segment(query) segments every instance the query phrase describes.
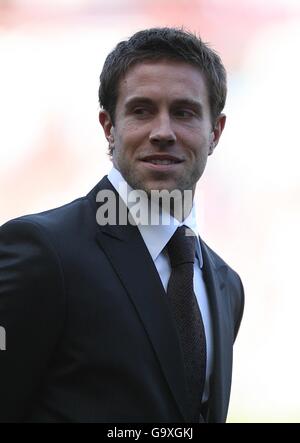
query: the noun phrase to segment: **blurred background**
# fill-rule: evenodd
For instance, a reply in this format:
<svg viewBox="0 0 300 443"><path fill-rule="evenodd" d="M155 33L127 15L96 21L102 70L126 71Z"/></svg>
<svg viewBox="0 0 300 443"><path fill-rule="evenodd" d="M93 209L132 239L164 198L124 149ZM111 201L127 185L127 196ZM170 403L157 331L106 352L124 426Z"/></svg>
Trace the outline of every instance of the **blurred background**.
<svg viewBox="0 0 300 443"><path fill-rule="evenodd" d="M300 2L296 0L107 0L0 0L0 224L14 217L55 207L87 193L111 167L107 154L107 144L99 126L97 94L99 75L106 55L118 42L140 29L155 26L183 26L197 32L219 52L228 71L229 91L226 108L227 124L222 138L198 187L197 204L202 236L242 277L246 294L245 316L235 346L232 394L228 422L300 422L300 353L298 344L300 336L300 299L297 256L300 249L300 176L299 172L300 148L297 133L300 96L300 64L299 59L300 37Z"/></svg>

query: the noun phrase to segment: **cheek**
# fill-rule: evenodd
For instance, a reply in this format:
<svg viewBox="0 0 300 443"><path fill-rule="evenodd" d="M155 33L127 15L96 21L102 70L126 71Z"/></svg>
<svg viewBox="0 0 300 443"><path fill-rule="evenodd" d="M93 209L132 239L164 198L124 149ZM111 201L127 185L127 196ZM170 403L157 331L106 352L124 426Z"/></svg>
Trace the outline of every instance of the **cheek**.
<svg viewBox="0 0 300 443"><path fill-rule="evenodd" d="M143 130L139 127L135 126L131 126L127 131L122 134L122 138L119 139L119 141L122 145L124 150L130 151L132 153L146 145L147 141L148 140L146 131Z"/></svg>
<svg viewBox="0 0 300 443"><path fill-rule="evenodd" d="M177 139L181 141L183 145L192 147L191 149L195 150L207 145L209 137L208 131L205 127L195 126L190 125L190 126L186 125L186 126L179 129L177 133Z"/></svg>
<svg viewBox="0 0 300 443"><path fill-rule="evenodd" d="M209 144L207 139L200 135L199 136L193 137L186 137L183 146L185 147L186 153L192 160L197 162L202 161L203 161L203 159L207 157L209 150Z"/></svg>
<svg viewBox="0 0 300 443"><path fill-rule="evenodd" d="M119 165L123 165L131 163L135 159L135 154L138 150L139 144L134 133L126 131L128 132L120 134L115 139L115 159Z"/></svg>

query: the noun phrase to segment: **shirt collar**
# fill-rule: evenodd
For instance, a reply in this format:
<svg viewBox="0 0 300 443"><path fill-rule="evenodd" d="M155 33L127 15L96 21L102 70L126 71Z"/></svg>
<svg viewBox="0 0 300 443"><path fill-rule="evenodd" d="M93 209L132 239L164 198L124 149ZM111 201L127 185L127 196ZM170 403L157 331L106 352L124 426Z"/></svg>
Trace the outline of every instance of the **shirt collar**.
<svg viewBox="0 0 300 443"><path fill-rule="evenodd" d="M184 225L191 229L195 235L196 239L196 254L199 261L200 269L203 265L203 261L196 217L195 205L193 204L191 211L185 220L181 223L176 219L172 217L168 214L168 218L170 219L170 223L166 224L138 224L137 226L154 262L156 259L163 250L175 232L178 227ZM128 201L128 195L133 189L125 180L122 175L117 169L113 167L107 177L120 196L129 210L129 212L134 203Z"/></svg>

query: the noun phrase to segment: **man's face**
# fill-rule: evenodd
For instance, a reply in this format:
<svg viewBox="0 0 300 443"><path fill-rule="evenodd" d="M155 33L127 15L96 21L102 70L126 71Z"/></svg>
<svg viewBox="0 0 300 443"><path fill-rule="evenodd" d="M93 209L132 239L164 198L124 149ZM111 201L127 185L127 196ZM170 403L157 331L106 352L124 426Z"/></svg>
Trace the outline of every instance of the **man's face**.
<svg viewBox="0 0 300 443"><path fill-rule="evenodd" d="M135 189L142 189L149 193L152 190L194 190L197 182L205 169L207 158L212 152L218 141L225 123L225 116L221 114L216 123L212 126L206 83L204 77L199 69L184 62L164 60L139 63L132 67L120 81L115 114L115 124L113 128L109 115L105 111L101 111L99 117L107 138L114 146L113 155L113 164L121 173L130 186Z"/></svg>

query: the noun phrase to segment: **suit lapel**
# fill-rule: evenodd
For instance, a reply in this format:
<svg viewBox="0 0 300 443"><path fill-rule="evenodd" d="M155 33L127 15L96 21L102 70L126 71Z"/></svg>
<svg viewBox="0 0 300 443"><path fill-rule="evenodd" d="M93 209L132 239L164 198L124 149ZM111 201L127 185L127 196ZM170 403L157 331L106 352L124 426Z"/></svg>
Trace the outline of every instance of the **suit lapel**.
<svg viewBox="0 0 300 443"><path fill-rule="evenodd" d="M164 375L183 417L186 418L188 408L183 363L175 326L166 302L164 289L152 259L137 227L127 224L126 226L118 225L107 225L98 227L96 238L100 246L106 255L132 301L135 306L142 323L152 344ZM107 180L100 183L107 188L114 190ZM119 206L119 195L116 200ZM125 204L121 201L121 206Z"/></svg>
<svg viewBox="0 0 300 443"><path fill-rule="evenodd" d="M214 256L205 243L201 241L201 245L203 257L203 275L205 282L210 303L213 326L214 342L214 369L210 387L209 415L207 420L214 422L225 422L228 405L231 381L233 333L232 322L230 315L230 299L226 295L226 287L223 276L224 277L228 269L225 265L218 267Z"/></svg>

